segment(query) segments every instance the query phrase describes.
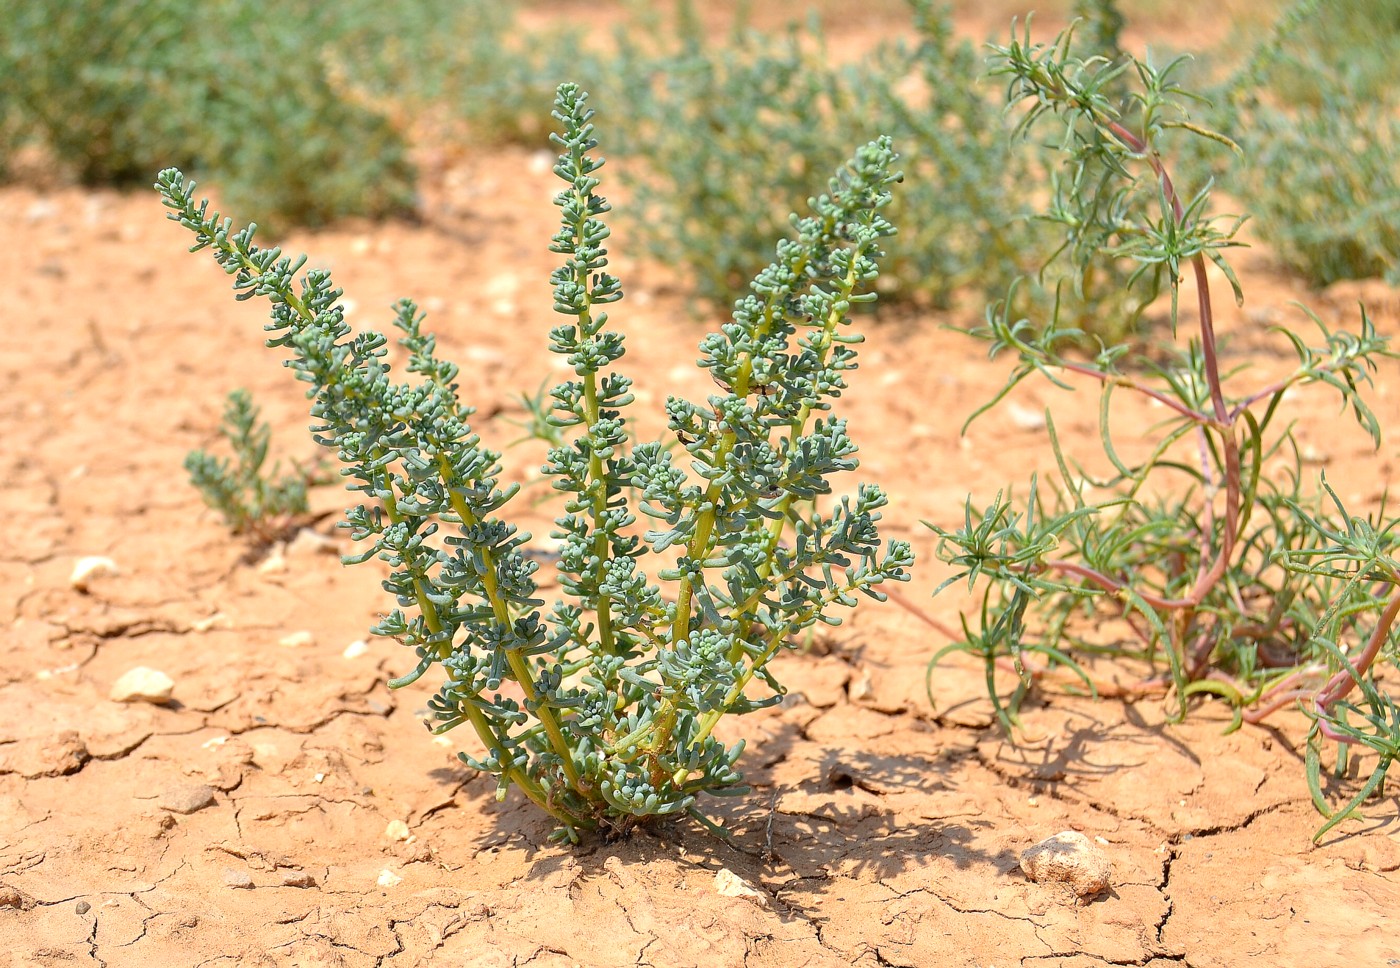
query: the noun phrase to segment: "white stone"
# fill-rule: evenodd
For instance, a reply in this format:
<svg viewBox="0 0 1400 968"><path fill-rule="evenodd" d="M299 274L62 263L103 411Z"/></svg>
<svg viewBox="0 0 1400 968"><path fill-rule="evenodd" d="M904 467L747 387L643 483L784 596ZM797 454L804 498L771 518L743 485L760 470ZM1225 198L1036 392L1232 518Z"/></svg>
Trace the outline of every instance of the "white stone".
<svg viewBox="0 0 1400 968"><path fill-rule="evenodd" d="M279 645L290 648L299 648L313 645L315 641L314 635L309 631L301 630L282 637L279 641Z"/></svg>
<svg viewBox="0 0 1400 968"><path fill-rule="evenodd" d="M91 580L98 577L116 575L120 573L116 564L111 558L102 556L85 556L76 562L70 576L70 585L76 589L84 592L88 591Z"/></svg>
<svg viewBox="0 0 1400 968"><path fill-rule="evenodd" d="M114 702L132 702L141 701L157 704L166 704L171 700L174 683L172 679L163 672L145 667L136 667L121 676L114 684L109 695Z"/></svg>
<svg viewBox="0 0 1400 968"><path fill-rule="evenodd" d="M1012 400L1009 405L1008 410L1013 425L1022 430L1039 430L1046 427L1046 417L1044 411L1027 408Z"/></svg>
<svg viewBox="0 0 1400 968"><path fill-rule="evenodd" d="M873 683L871 675L868 671L863 671L858 678L851 682L848 688L849 699L854 702L858 702L870 699L874 694Z"/></svg>
<svg viewBox="0 0 1400 968"><path fill-rule="evenodd" d="M403 841L408 840L411 835L409 828L405 821L396 819L389 822L385 830L384 835L389 839L397 841Z"/></svg>
<svg viewBox="0 0 1400 968"><path fill-rule="evenodd" d="M231 622L222 612L218 612L205 618L196 620L191 623L191 630L202 633L207 632L216 626L225 627L231 627Z"/></svg>
<svg viewBox="0 0 1400 968"><path fill-rule="evenodd" d="M286 547L286 555L293 557L307 557L319 554L338 554L339 546L333 539L321 534L310 528L301 528Z"/></svg>
<svg viewBox="0 0 1400 968"><path fill-rule="evenodd" d="M1063 831L1023 851L1020 860L1020 866L1028 878L1037 882L1056 881L1068 883L1080 898L1106 891L1110 886L1111 866L1106 854L1081 833L1074 831Z"/></svg>
<svg viewBox="0 0 1400 968"><path fill-rule="evenodd" d="M285 543L278 542L257 567L257 572L264 575L282 573L287 571L287 563L285 555Z"/></svg>
<svg viewBox="0 0 1400 968"><path fill-rule="evenodd" d="M728 897L742 898L761 905L766 902L763 894L756 890L746 881L726 868L720 868L715 877L715 886L718 893L723 896Z"/></svg>
<svg viewBox="0 0 1400 968"><path fill-rule="evenodd" d="M347 659L353 659L363 655L369 651L367 643L363 640L354 640L343 650L343 657Z"/></svg>
<svg viewBox="0 0 1400 968"><path fill-rule="evenodd" d="M383 869L380 873L376 882L379 887L394 887L401 883L403 878L388 869Z"/></svg>

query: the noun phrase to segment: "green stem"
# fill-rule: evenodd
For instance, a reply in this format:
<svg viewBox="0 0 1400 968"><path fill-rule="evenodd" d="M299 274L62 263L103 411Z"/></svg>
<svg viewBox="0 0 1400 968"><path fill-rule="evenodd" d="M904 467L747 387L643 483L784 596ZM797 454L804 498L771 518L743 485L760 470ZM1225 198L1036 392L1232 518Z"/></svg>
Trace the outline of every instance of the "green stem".
<svg viewBox="0 0 1400 968"><path fill-rule="evenodd" d="M506 649L506 657L514 676L544 727L552 748L561 761L561 765L570 784L579 794L585 794L584 786L573 760L572 751L552 710L547 704L541 703L527 662L517 649ZM512 623L508 605L500 596L497 578L495 557L489 548L477 548L483 563L481 579L496 622L504 628L509 628ZM453 509L466 527L479 524L479 519L456 490L449 487L450 499ZM439 457L439 472L447 481L449 472L445 457ZM420 605L431 607L432 603L420 595Z"/></svg>
<svg viewBox="0 0 1400 968"><path fill-rule="evenodd" d="M863 246L855 248L850 267L841 283L839 294L832 304L832 309L823 323L823 330L827 338L819 350L819 368L825 365L827 356L835 342L834 335L843 319L858 281L856 271L868 248ZM769 526L769 537L768 544L770 552L776 549L788 522L788 514L794 501L790 492L784 495L775 509L779 514ZM803 404L789 426L790 440L795 443L805 432L807 422L813 410L813 401L808 401ZM771 572L773 558L771 554L759 570L760 575L766 578Z"/></svg>
<svg viewBox="0 0 1400 968"><path fill-rule="evenodd" d="M712 549L710 543L715 521L715 511L723 490L719 484L711 481L702 500L695 530L686 548L686 556L699 564L707 559ZM676 608L671 626L671 642L678 642L688 637L694 587L691 576L684 575L678 587ZM756 328L756 341L770 334L778 314L783 308L782 303L785 293L770 293L765 304L762 324ZM735 396L747 396L751 388L753 356L751 352L745 355L740 370L732 384L731 391ZM736 436L731 431L721 440L715 456L715 466L721 466L736 442ZM809 259L806 251L792 267L794 278L803 278ZM822 229L823 237L831 235L835 229L835 217L827 216Z"/></svg>

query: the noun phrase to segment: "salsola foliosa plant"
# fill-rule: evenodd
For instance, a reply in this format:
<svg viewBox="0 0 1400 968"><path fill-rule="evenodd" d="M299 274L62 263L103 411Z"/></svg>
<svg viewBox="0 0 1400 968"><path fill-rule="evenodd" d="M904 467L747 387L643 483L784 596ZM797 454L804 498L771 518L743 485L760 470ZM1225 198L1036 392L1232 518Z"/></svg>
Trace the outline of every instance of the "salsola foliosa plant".
<svg viewBox="0 0 1400 968"><path fill-rule="evenodd" d="M385 360L387 337L373 332L351 335L328 272L313 269L293 283L305 262L254 244L254 225L238 230L194 200L193 187L176 169L162 172L157 186L172 214L232 276L240 300L263 296L272 304L269 346L286 348L298 378L310 384L315 439L336 451L352 487L367 499L347 513L345 525L367 547L346 563L381 558L394 569L384 585L399 604L373 630L412 649L418 666L391 685L407 685L438 665L445 681L431 703L439 732L469 725L485 752L462 760L497 777L499 798L513 785L558 822L557 836L574 841L582 831L620 832L647 818L687 813L700 820L699 795L741 793L740 742L726 748L713 734L722 717L777 703L782 689L767 666L794 634L819 622L836 624L832 606L854 606L860 593L882 600L881 583L904 580L913 555L906 541L881 544L876 528L887 497L874 485L813 511L811 501L830 493L829 477L858 466L845 421L828 413L855 367L860 336L848 330L851 305L869 299L882 240L894 231L880 212L888 204L894 156L887 138L867 144L836 176L735 309L732 321L702 341L700 362L723 391L700 402L671 397L665 409L679 452L661 442L631 444L625 412L633 400L630 379L614 370L625 345L603 308L622 298L619 280L607 272L607 228L586 94L567 83L557 92L561 227L550 248L566 260L553 274L554 310L569 319L549 333L550 349L567 359L576 377L553 388L551 421L568 437L543 467L564 502L556 521L563 599L544 615L528 537L499 515L519 489L498 482L499 460L469 428L472 411L457 395L457 366L440 359L413 302L398 303L395 322L417 383L394 383ZM763 696L748 695L755 678L768 686Z"/></svg>
<svg viewBox="0 0 1400 968"><path fill-rule="evenodd" d="M1343 579L1284 565L1288 555L1311 554L1326 543L1330 527L1305 510L1321 506L1303 494L1300 450L1278 413L1284 395L1316 384L1332 388L1378 446L1380 427L1359 394L1377 358L1391 353L1363 313L1359 334L1322 330L1319 346L1281 329L1297 356L1297 366L1280 379L1240 392L1230 385L1237 375L1221 373L1209 265L1214 264L1239 296L1239 284L1223 258L1239 222L1209 215L1209 186L1186 196L1168 173L1163 151L1171 132L1221 139L1191 123L1173 73L1177 66L1074 58L1065 35L1049 46L1032 43L1027 33L994 50L994 72L1009 78L1011 101L1030 103L1019 124L1023 133L1056 118L1071 169L1054 202L1070 246L1127 255L1152 287L1169 287L1173 333L1181 317L1177 296L1184 273L1194 278L1196 335L1167 359L1128 365L1126 345L1100 345L1092 357L1073 350L1081 333L1063 326L1055 315L1039 326L1011 314L1012 298L992 305L976 335L1016 363L1007 385L972 420L1034 374L1064 389L1083 379L1101 386L1099 428L1108 476L1097 480L1061 449L1052 419L1046 424L1060 480L1054 488L1033 479L1024 506L1001 494L979 514L969 502L961 528L939 529L939 556L974 588L980 584L979 617L964 624L962 639L937 654L960 650L982 658L998 718L1014 734L1021 702L1042 674L1059 665L1091 690L1095 685L1080 659L1088 655L1133 656L1151 667L1133 693L1166 695L1172 716L1185 716L1193 700L1212 695L1231 705L1235 725L1257 721L1304 696L1313 696L1313 714L1330 715L1367 656L1346 657L1316 636L1326 616L1354 628L1357 612L1331 609ZM1136 394L1160 405L1163 420L1129 428L1147 456L1125 460L1111 425L1122 393ZM1003 665L1015 670L1018 686L1008 697L998 694L995 672ZM1128 100L1104 93L1130 69L1135 79Z"/></svg>
<svg viewBox="0 0 1400 968"><path fill-rule="evenodd" d="M310 475L302 470L280 477L275 465L267 475L263 473L271 439L271 427L266 423L258 423L259 411L246 389L230 392L226 402L221 429L233 452L233 460L219 458L204 451L192 451L186 456L184 467L208 506L219 513L234 534L246 534L263 543L270 542L287 531L294 518L308 512L307 491Z"/></svg>

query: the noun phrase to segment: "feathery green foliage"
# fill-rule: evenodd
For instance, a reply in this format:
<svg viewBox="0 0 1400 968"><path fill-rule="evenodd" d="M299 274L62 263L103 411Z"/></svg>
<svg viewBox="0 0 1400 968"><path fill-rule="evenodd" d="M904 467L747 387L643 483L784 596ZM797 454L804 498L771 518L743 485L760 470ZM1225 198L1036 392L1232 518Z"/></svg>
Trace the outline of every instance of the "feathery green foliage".
<svg viewBox="0 0 1400 968"><path fill-rule="evenodd" d="M1069 228L1076 262L1107 252L1132 259L1150 291L1165 286L1171 293L1173 332L1178 319L1177 292L1185 273L1195 281L1198 334L1170 360L1126 368L1127 345L1105 345L1088 361L1065 348L1083 336L1052 317L1042 326L1012 315L1012 298L993 305L977 335L1016 363L1008 384L974 418L1037 373L1061 388L1078 377L1101 384L1100 433L1111 475L1096 481L1061 450L1052 421L1048 428L1060 479L1057 488L1033 480L1026 504L1001 497L979 514L969 503L960 529L937 528L940 557L974 587L982 583L980 616L933 661L956 649L982 658L998 716L1009 732L1016 727L1018 706L1039 675L1055 664L1067 667L1092 688L1076 654L1133 655L1157 669L1139 688L1173 695L1176 716L1185 715L1193 697L1214 696L1232 705L1237 722L1256 722L1301 697L1309 697L1323 734L1341 713L1342 652L1319 637L1330 621L1336 638L1355 633L1365 609L1355 607L1340 569L1305 569L1287 564L1323 556L1345 526L1303 497L1300 454L1288 428L1276 426L1284 393L1318 384L1333 389L1378 446L1380 427L1359 393L1379 358L1393 355L1363 312L1359 333L1331 332L1315 317L1321 339L1315 346L1284 330L1299 362L1288 376L1248 392L1232 391L1220 370L1208 263L1213 263L1238 296L1239 286L1224 257L1239 221L1211 216L1208 187L1190 195L1174 182L1163 158L1163 135L1172 129L1223 141L1193 123L1184 109L1192 97L1172 79L1177 61L1159 68L1135 59L1125 66L1072 55L1066 34L1050 45L1032 43L1028 31L996 50L996 72L1009 78L1011 98L1028 104L1019 125L1026 132L1056 120L1073 175L1062 182L1051 215ZM1137 463L1120 455L1113 426L1123 391L1156 401L1166 415L1151 428L1135 425L1130 432L1151 446ZM1003 661L1015 668L1019 686L1007 700L997 694L995 672ZM1112 92L1112 83L1127 75L1136 80L1125 102Z"/></svg>
<svg viewBox="0 0 1400 968"><path fill-rule="evenodd" d="M162 172L157 186L176 220L233 276L239 300L264 296L272 306L269 345L286 349L298 378L310 384L316 440L335 450L363 503L348 512L346 525L367 547L346 562L381 558L394 569L384 585L399 604L373 630L412 648L418 666L393 685L409 683L438 665L444 682L431 704L439 732L468 724L485 751L464 761L497 777L501 798L512 785L554 818L564 839L588 830L623 830L650 817L696 812L699 795L740 793L739 744L726 748L713 734L722 717L772 704L782 691L767 665L794 634L819 622L837 624L833 606L854 606L860 593L881 600L881 583L904 580L913 555L905 541L881 545L876 526L887 497L874 485L813 511L812 500L830 494L830 476L858 466L845 421L829 413L855 367L860 336L849 331L851 306L870 297L882 243L894 230L885 218L894 157L887 138L867 144L836 176L735 309L733 320L702 341L700 362L722 391L701 402L669 397L665 412L683 458L660 442L632 444L625 414L633 399L630 379L615 370L625 345L604 309L621 298L620 282L608 272L606 202L599 195L591 111L579 87L565 83L557 94L561 227L550 248L565 258L553 275L554 309L569 320L549 333L550 349L567 359L575 376L553 389L551 422L565 435L544 466L564 504L556 520L563 598L544 614L529 539L500 515L519 487L500 484L498 459L469 428L472 410L457 397L456 366L440 359L414 303L398 303L395 322L419 382L395 383L384 360L387 337L373 332L351 335L328 272L313 269L295 282L305 262L255 245L252 226L238 230L193 198L193 186L175 169ZM756 698L747 693L758 678L775 694Z"/></svg>
<svg viewBox="0 0 1400 968"><path fill-rule="evenodd" d="M233 451L233 464L203 451L189 452L184 463L185 469L208 505L220 514L235 534L250 534L258 540L266 542L285 532L291 519L308 511L307 495L308 475L302 471L278 478L276 465L266 477L261 470L267 458L271 437L270 425L258 423L259 411L247 391L239 389L229 393L223 417L222 430Z"/></svg>

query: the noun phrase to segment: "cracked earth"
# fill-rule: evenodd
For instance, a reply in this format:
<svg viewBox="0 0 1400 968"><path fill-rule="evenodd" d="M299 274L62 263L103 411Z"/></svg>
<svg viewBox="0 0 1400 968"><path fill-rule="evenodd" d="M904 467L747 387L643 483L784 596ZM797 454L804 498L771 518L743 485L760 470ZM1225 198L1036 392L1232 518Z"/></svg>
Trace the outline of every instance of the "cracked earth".
<svg viewBox="0 0 1400 968"><path fill-rule="evenodd" d="M945 642L900 608L869 606L812 651L779 660L786 701L727 727L746 740L750 796L711 804L729 840L688 825L637 832L622 843L551 847L547 822L456 760L457 736L435 740L421 726L429 685L387 690L408 659L391 641L351 650L384 605L374 564L343 570L334 554L350 547L333 526L344 492L317 488L308 533L271 555L233 539L186 484L180 463L188 449L213 446L224 393L244 385L263 406L282 457L309 459L304 399L260 338L260 311L231 300L224 277L164 220L156 198L49 186L0 189L1 309L12 334L0 351L0 472L7 504L0 587L0 965L281 966L1035 966L1039 968L1400 964L1397 802L1380 800L1320 844L1300 762L1301 718L1225 735L1228 717L1207 706L1173 726L1157 702L1092 701L1052 692L1025 711L1027 740L1015 746L995 731L977 670L948 661L925 690L925 663ZM334 270L354 301L353 323L383 325L395 297L417 296L484 416L480 430L496 446L518 437L514 396L548 377L550 178L538 155L509 152L437 159L427 166L428 223L348 228L285 240ZM955 591L930 601L941 575L920 519L952 522L969 490L981 501L1049 459L1044 434L995 411L959 441L957 425L1004 377L968 340L943 328L976 315L974 308L942 316L884 316L875 323L847 413L869 477L893 493L889 532L913 540L925 567L904 596L947 623L964 604ZM618 307L649 433L666 392L704 393L688 362L703 328L663 269L632 258L624 225L613 250L631 298ZM1303 324L1288 301L1306 297L1330 323L1354 319L1356 298L1366 298L1382 333L1400 330L1397 293L1369 284L1304 295L1256 250L1240 260L1250 304L1225 322L1231 363L1283 369L1259 323ZM1393 469L1325 408L1284 403L1349 504L1375 502ZM1062 885L1030 883L1017 866L1021 850L1061 830L1080 830L1110 856L1112 890L1081 901ZM1096 416L1093 390L1051 395L1032 387L1019 400L1031 409L1052 405L1067 448L1091 453ZM176 684L169 706L110 701L111 683L137 665L163 670ZM1383 421L1400 428L1394 363L1385 365L1373 396ZM78 591L68 581L76 559L108 555L119 569ZM508 473L528 479L542 454L527 444L507 450ZM603 189L625 204L620 163ZM1099 668L1105 682L1137 672Z"/></svg>

